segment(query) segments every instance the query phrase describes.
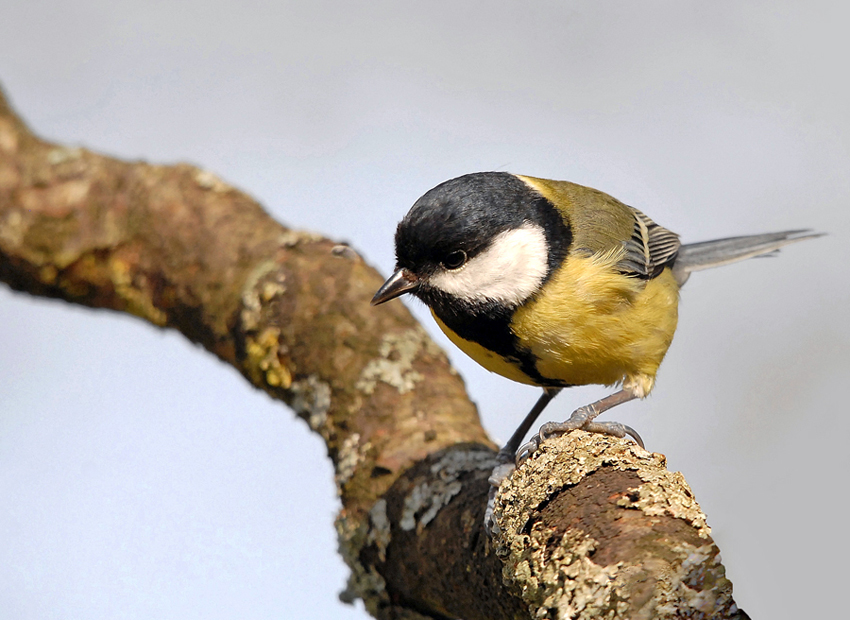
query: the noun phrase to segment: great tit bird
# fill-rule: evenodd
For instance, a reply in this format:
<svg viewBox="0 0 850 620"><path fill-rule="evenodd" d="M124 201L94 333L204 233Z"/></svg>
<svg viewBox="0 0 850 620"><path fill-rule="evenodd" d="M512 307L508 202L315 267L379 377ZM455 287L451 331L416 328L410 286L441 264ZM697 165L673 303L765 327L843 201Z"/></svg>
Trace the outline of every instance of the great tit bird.
<svg viewBox="0 0 850 620"><path fill-rule="evenodd" d="M550 400L564 387L590 384L621 385L620 391L575 411L566 422L545 424L533 440L520 450L520 457L534 451L546 435L579 429L641 439L633 429L615 422L595 422L595 417L612 406L649 395L676 328L679 290L692 272L774 252L784 245L819 235L800 230L732 238L682 245L677 236L637 210L600 191L568 182L547 180L502 172L469 174L443 183L422 195L399 224L395 236L396 270L371 299L374 306L410 292L428 305L439 327L455 345L487 369L519 382L543 387L544 393L501 452L502 462L513 459L521 440Z"/></svg>

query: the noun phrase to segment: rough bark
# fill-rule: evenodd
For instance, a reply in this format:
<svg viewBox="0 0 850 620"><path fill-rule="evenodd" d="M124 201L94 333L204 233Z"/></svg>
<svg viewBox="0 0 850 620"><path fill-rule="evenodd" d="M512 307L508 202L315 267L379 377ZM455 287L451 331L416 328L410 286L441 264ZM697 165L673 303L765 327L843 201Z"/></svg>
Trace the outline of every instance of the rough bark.
<svg viewBox="0 0 850 620"><path fill-rule="evenodd" d="M498 536L490 540L481 528L489 474L495 454L463 385L443 354L400 303L371 308L368 301L383 279L348 246L308 233L287 229L271 219L255 201L209 172L189 165L160 166L124 161L39 140L14 113L0 94L0 279L15 290L93 307L131 313L159 327L175 329L237 369L254 385L287 404L324 438L334 466L342 507L337 522L341 552L353 572L343 599L363 598L370 613L380 618L740 618L704 518L681 474L667 472L662 455L650 454L623 441L577 433L549 442L501 487L497 502Z"/></svg>

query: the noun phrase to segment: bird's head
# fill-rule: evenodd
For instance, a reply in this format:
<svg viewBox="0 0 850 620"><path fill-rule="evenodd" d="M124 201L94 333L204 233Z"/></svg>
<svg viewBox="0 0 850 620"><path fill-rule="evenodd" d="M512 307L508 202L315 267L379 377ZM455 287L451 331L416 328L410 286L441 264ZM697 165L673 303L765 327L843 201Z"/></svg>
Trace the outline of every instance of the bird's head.
<svg viewBox="0 0 850 620"><path fill-rule="evenodd" d="M557 210L551 203L514 175L501 172L468 174L440 184L421 197L399 224L396 233L396 270L373 297L372 304L376 305L410 292L439 312L468 313L495 306L507 309L517 307L532 297L564 259L570 240L569 228Z"/></svg>

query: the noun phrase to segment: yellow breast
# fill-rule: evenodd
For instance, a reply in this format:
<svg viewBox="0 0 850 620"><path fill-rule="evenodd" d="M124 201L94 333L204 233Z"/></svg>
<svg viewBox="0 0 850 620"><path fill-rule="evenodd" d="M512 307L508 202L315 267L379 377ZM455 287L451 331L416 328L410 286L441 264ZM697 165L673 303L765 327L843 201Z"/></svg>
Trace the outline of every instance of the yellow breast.
<svg viewBox="0 0 850 620"><path fill-rule="evenodd" d="M651 391L657 371L671 343L677 324L678 286L669 268L656 278L647 281L622 275L614 267L620 255L613 253L609 255L588 257L570 256L563 267L545 286L537 297L516 311L511 326L520 346L532 353L539 375L570 385L604 384L609 385L621 383L643 397ZM439 326L454 344L486 369L521 383L538 385L539 381L529 376L515 363L474 342L460 337L431 311Z"/></svg>
<svg viewBox="0 0 850 620"><path fill-rule="evenodd" d="M652 389L658 368L671 343L677 322L678 286L669 268L656 278L649 280L625 277L614 268L618 255L590 257L569 256L562 268L545 286L540 295L515 313L512 328L521 345L530 349L537 360L537 369L544 377L558 379L572 385L597 384L613 385L622 382L643 397Z"/></svg>

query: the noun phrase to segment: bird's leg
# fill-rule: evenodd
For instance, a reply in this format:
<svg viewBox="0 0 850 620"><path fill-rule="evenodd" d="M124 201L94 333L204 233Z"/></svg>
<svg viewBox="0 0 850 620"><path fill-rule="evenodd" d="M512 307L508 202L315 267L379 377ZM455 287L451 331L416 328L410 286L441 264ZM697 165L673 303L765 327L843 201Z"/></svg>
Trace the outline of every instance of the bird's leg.
<svg viewBox="0 0 850 620"><path fill-rule="evenodd" d="M595 417L615 406L633 400L639 396L633 389L625 388L617 392L595 402L580 408L573 412L569 419L564 422L550 422L542 425L537 435L519 449L516 456L517 464L521 464L526 459L535 452L548 435L565 433L574 430L581 429L589 432L606 434L618 437L631 436L640 446L644 447L643 441L635 430L628 426L617 422L594 422Z"/></svg>
<svg viewBox="0 0 850 620"><path fill-rule="evenodd" d="M485 512L485 527L489 534L492 530L493 520L493 511L495 496L500 483L512 473L516 467L516 454L517 448L531 427L551 400L560 392L562 388L544 388L544 392L532 408L504 446L497 455L497 464L494 468L489 478L490 488L487 506Z"/></svg>
<svg viewBox="0 0 850 620"><path fill-rule="evenodd" d="M560 392L562 388L545 388L543 393L504 446L497 455L497 464L492 473L490 479L491 485L497 488L502 481L510 475L515 468L515 464L517 449L531 427L551 400Z"/></svg>
<svg viewBox="0 0 850 620"><path fill-rule="evenodd" d="M501 463L511 462L515 459L516 451L522 441L531 427L551 400L560 392L562 388L544 388L543 393L521 423L517 428L503 448L498 453L497 460Z"/></svg>

